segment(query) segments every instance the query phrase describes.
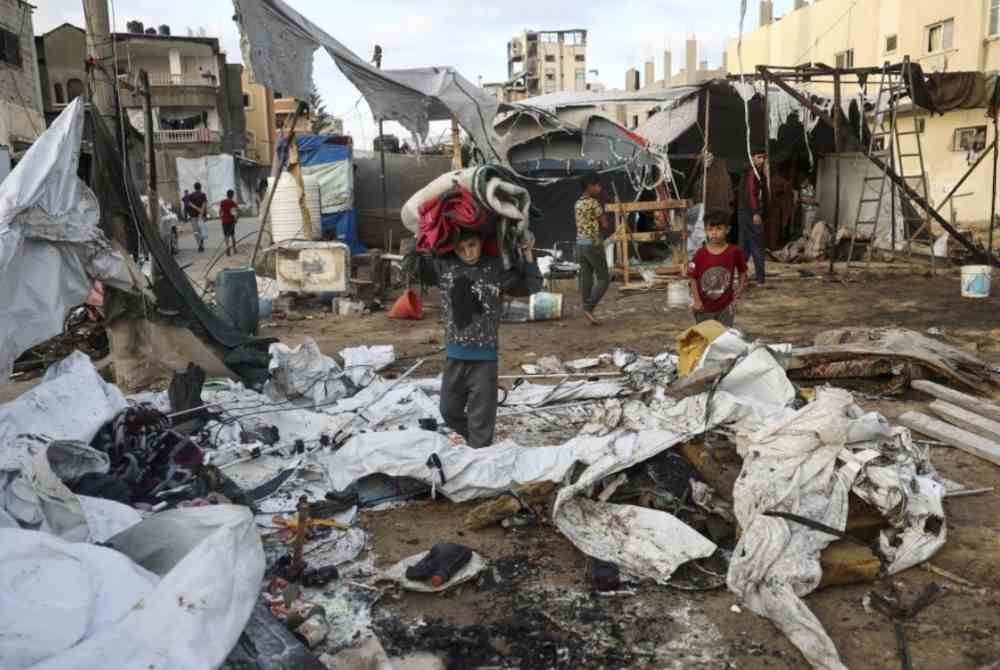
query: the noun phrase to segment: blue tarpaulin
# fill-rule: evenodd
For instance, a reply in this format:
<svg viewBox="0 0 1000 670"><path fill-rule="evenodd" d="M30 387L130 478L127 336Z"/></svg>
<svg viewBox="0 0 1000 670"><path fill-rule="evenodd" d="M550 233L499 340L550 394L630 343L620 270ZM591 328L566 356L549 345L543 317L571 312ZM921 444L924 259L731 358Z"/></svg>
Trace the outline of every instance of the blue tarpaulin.
<svg viewBox="0 0 1000 670"><path fill-rule="evenodd" d="M353 255L367 252L367 248L359 239L358 233L357 210L352 208L346 211L322 215L321 224L324 239L334 239L348 245Z"/></svg>

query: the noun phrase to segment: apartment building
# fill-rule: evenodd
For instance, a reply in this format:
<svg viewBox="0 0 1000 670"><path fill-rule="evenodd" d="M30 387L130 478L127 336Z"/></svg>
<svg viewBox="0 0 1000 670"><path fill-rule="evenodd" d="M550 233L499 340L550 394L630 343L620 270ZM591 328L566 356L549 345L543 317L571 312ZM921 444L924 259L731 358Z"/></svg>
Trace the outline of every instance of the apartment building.
<svg viewBox="0 0 1000 670"><path fill-rule="evenodd" d="M15 155L27 148L45 129L41 91L35 46L33 20L33 6L22 0L0 0L0 145L5 156L11 154Z"/></svg>
<svg viewBox="0 0 1000 670"><path fill-rule="evenodd" d="M580 29L549 31L526 31L507 42L508 81L501 83L486 84L502 101L512 102L535 96L562 91L587 91L587 62L586 57L587 31Z"/></svg>
<svg viewBox="0 0 1000 670"><path fill-rule="evenodd" d="M759 64L791 66L812 62L844 67L865 67L900 61L907 55L927 72L980 71L994 72L1000 69L1000 0L963 0L959 2L941 2L937 0L815 0L811 3L796 0L795 10L780 18L773 17L773 4L766 0L759 7L760 26L743 37L741 55L734 38L727 45L727 63L737 72L740 54L744 73L752 73ZM993 139L993 128L983 109L955 110L934 117L918 109L922 146L932 204L943 200L977 156ZM963 224L980 224L989 218L989 202L992 191L992 173L988 166L981 166L964 185L943 215ZM872 96L877 92L878 80L870 78L867 87ZM820 85L812 85L814 90L823 90ZM845 86L844 96L852 94Z"/></svg>
<svg viewBox="0 0 1000 670"><path fill-rule="evenodd" d="M245 156L266 166L271 164L275 148L276 132L275 97L270 89L253 81L248 71L244 69L241 79L244 111L246 119L246 143Z"/></svg>
<svg viewBox="0 0 1000 670"><path fill-rule="evenodd" d="M169 25L145 28L141 22L129 21L127 33L113 33L120 100L132 126L141 132L146 132L141 97L137 92L139 71L148 72L152 101L153 132L161 197L168 201L178 201L182 190L191 186L177 183L176 159L222 154L242 155L246 141L246 122L242 84L242 65L228 64L216 38L172 35ZM45 82L45 110L50 119L75 97L84 92L86 79L83 67L87 54L85 36L82 28L65 24L39 37L39 56Z"/></svg>

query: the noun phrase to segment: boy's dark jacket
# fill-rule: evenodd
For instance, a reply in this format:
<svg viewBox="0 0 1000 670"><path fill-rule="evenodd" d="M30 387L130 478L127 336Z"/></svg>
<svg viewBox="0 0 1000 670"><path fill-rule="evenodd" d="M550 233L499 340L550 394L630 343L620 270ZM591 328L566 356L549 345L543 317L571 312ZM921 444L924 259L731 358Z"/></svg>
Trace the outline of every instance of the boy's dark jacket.
<svg viewBox="0 0 1000 670"><path fill-rule="evenodd" d="M452 358L465 358L475 360L495 360L498 347L498 333L502 306L501 293L513 296L524 296L541 291L542 277L536 264L521 262L505 272L498 257L482 256L475 265L466 264L453 253L439 259L435 262L441 298L442 317L445 325L445 340L447 355Z"/></svg>

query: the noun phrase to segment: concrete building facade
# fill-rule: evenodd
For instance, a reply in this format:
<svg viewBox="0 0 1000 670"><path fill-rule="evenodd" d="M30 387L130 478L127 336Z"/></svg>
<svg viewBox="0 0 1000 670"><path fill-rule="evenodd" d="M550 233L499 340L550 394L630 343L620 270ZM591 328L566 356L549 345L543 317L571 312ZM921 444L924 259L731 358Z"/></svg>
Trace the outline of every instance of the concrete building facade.
<svg viewBox="0 0 1000 670"><path fill-rule="evenodd" d="M45 129L41 88L35 45L33 21L33 6L22 0L0 0L0 145L14 155L27 148Z"/></svg>
<svg viewBox="0 0 1000 670"><path fill-rule="evenodd" d="M275 118L275 101L273 92L268 88L253 81L245 68L241 77L244 112L246 119L246 144L245 155L250 159L265 165L270 165L274 154L276 133Z"/></svg>
<svg viewBox="0 0 1000 670"><path fill-rule="evenodd" d="M87 76L85 71L86 45L85 30L67 22L50 31L35 38L40 75L41 92L45 117L49 123L74 99L86 93Z"/></svg>
<svg viewBox="0 0 1000 670"><path fill-rule="evenodd" d="M503 89L503 101L512 102L535 96L562 91L587 91L587 62L586 57L587 31L582 29L550 31L527 31L511 39L507 46L508 81L500 85ZM487 84L494 87L498 84Z"/></svg>
<svg viewBox="0 0 1000 670"><path fill-rule="evenodd" d="M976 71L994 72L1000 69L1000 3L995 0L968 0L946 3L930 0L814 0L810 3L797 2L794 11L775 19L769 2L759 11L763 23L755 30L742 36L742 54L737 53L737 40L729 40L726 59L733 72L738 72L741 54L745 74L753 73L757 65L792 66L812 62L849 67L881 66L886 61L898 63L907 55L927 72ZM993 140L992 123L986 118L984 109L951 111L934 117L920 111L921 141L932 203L941 202L975 159L977 152ZM964 224L980 224L989 218L989 202L992 191L992 173L989 165L981 165L963 186L943 215ZM879 81L868 80L869 94L876 94ZM854 93L845 85L844 96Z"/></svg>

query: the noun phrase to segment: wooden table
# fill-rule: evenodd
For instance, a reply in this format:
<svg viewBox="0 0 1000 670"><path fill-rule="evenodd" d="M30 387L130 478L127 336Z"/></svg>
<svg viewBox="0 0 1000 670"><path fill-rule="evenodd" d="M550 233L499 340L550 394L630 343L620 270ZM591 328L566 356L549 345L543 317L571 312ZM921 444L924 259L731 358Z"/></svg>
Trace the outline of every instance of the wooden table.
<svg viewBox="0 0 1000 670"><path fill-rule="evenodd" d="M621 268L625 286L629 286L630 280L628 253L629 244L635 242L652 242L664 239L669 231L669 227L663 230L643 233L633 232L628 225L626 215L635 212L649 212L679 210L687 210L691 205L691 201L686 199L669 199L652 201L624 202L617 201L606 205L604 211L615 214L615 231L613 239L618 247L622 264ZM686 267L687 259L687 249L686 244L687 230L686 223L681 227L684 254L683 263Z"/></svg>

